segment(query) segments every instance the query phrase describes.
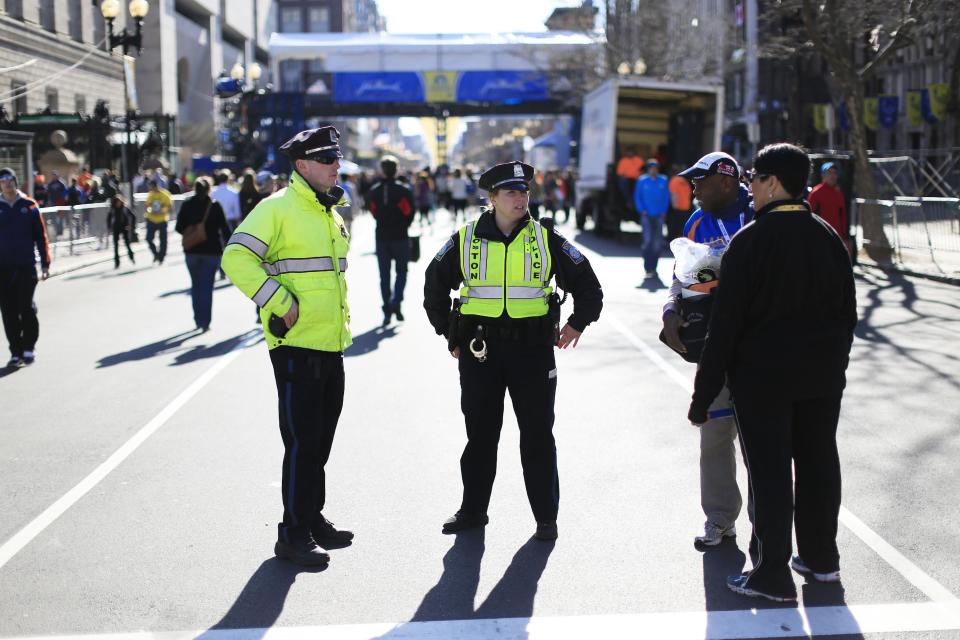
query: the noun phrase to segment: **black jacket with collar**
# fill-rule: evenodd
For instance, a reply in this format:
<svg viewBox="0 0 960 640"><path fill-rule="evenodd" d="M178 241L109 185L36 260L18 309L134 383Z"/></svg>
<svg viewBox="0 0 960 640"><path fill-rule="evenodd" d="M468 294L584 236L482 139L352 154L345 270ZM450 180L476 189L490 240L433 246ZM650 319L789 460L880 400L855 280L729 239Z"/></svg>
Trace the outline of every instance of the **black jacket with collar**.
<svg viewBox="0 0 960 640"><path fill-rule="evenodd" d="M735 234L722 260L720 277L704 350L700 360L690 412L691 421L704 422L707 410L728 377L734 397L739 393L775 394L782 399L799 399L840 394L846 385L845 374L857 318L855 287L850 259L842 240L825 221L811 212L806 202L801 200L772 202L757 213L754 221Z"/></svg>
<svg viewBox="0 0 960 640"><path fill-rule="evenodd" d="M407 186L391 178L384 178L371 188L366 198L367 207L376 221L376 239L390 241L405 240L408 236L408 228L412 221L415 208L413 193Z"/></svg>
<svg viewBox="0 0 960 640"><path fill-rule="evenodd" d="M598 320L602 307L603 293L599 282L587 258L555 230L551 230L547 235L552 264L548 279L556 276L558 286L573 296L573 312L567 320L571 327L581 332L592 322ZM463 281L460 264L459 231L452 235L429 264L425 272L424 304L429 320L439 335L446 335L451 307L450 292L459 288ZM529 214L519 222L510 236L505 236L496 225L493 212L487 211L478 219L475 233L478 237L507 244L513 241L530 220ZM506 323L513 321L505 312L500 319Z"/></svg>

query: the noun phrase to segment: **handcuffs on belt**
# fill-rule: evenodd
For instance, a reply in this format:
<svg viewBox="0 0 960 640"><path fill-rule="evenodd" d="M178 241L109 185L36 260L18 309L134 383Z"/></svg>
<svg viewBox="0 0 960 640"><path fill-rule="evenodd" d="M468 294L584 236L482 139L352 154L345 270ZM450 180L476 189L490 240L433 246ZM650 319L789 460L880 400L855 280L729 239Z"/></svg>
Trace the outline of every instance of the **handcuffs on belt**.
<svg viewBox="0 0 960 640"><path fill-rule="evenodd" d="M485 362L487 358L487 346L484 337L484 330L483 325L477 325L476 329L475 336L469 343L469 348L474 357L481 363Z"/></svg>

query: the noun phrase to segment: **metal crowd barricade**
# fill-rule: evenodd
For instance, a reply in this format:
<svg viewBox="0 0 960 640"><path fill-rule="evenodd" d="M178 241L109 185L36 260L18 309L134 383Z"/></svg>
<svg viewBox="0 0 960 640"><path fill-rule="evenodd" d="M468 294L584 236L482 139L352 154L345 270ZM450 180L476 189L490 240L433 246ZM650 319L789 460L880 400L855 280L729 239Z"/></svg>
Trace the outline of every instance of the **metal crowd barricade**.
<svg viewBox="0 0 960 640"><path fill-rule="evenodd" d="M107 218L109 211L109 202L100 202L69 206L40 207L40 212L45 220L52 258L65 251L67 255L76 255L81 252L104 250L111 247L112 235L107 226ZM145 237L144 229L146 193L135 193L132 209L136 220L139 237ZM173 205L169 219L174 223L184 200L193 196L193 191L182 194L171 195Z"/></svg>
<svg viewBox="0 0 960 640"><path fill-rule="evenodd" d="M858 237L862 241L863 235L858 208L866 205L879 207L884 232L893 250L893 259L898 266L906 270L938 276L960 278L960 199L940 197L897 197L891 200L855 198L853 202L853 220L858 230Z"/></svg>

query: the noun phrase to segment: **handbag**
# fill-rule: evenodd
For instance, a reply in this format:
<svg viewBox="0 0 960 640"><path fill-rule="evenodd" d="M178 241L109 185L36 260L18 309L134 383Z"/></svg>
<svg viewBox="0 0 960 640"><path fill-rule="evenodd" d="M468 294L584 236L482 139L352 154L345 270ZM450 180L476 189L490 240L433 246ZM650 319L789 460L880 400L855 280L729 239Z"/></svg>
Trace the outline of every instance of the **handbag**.
<svg viewBox="0 0 960 640"><path fill-rule="evenodd" d="M408 238L410 251L409 252L409 258L411 262L417 262L419 259L421 254L420 247L420 236L411 236Z"/></svg>
<svg viewBox="0 0 960 640"><path fill-rule="evenodd" d="M212 199L207 206L202 220L198 223L186 226L183 231L181 241L183 250L189 250L198 246L207 241L207 235L205 225L212 203Z"/></svg>

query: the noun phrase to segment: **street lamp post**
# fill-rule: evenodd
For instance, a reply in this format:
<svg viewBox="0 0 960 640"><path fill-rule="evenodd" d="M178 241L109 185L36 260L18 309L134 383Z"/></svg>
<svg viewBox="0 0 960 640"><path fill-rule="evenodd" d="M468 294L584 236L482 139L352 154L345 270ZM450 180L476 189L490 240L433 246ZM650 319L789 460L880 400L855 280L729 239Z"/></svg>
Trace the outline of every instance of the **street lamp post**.
<svg viewBox="0 0 960 640"><path fill-rule="evenodd" d="M128 50L133 49L138 56L142 51L142 21L149 11L149 4L147 0L131 0L128 6L129 13L135 19L135 31L129 34L125 26L119 33L114 33L114 21L120 13L121 5L119 0L103 0L100 7L101 13L107 23L108 47L111 52L118 47L122 48L124 57L128 56ZM122 167L123 177L128 183L129 202L132 210L134 204L132 177L129 169L128 148L131 135L131 123L132 111L130 103L126 61L124 61L124 93L125 133L122 148Z"/></svg>

